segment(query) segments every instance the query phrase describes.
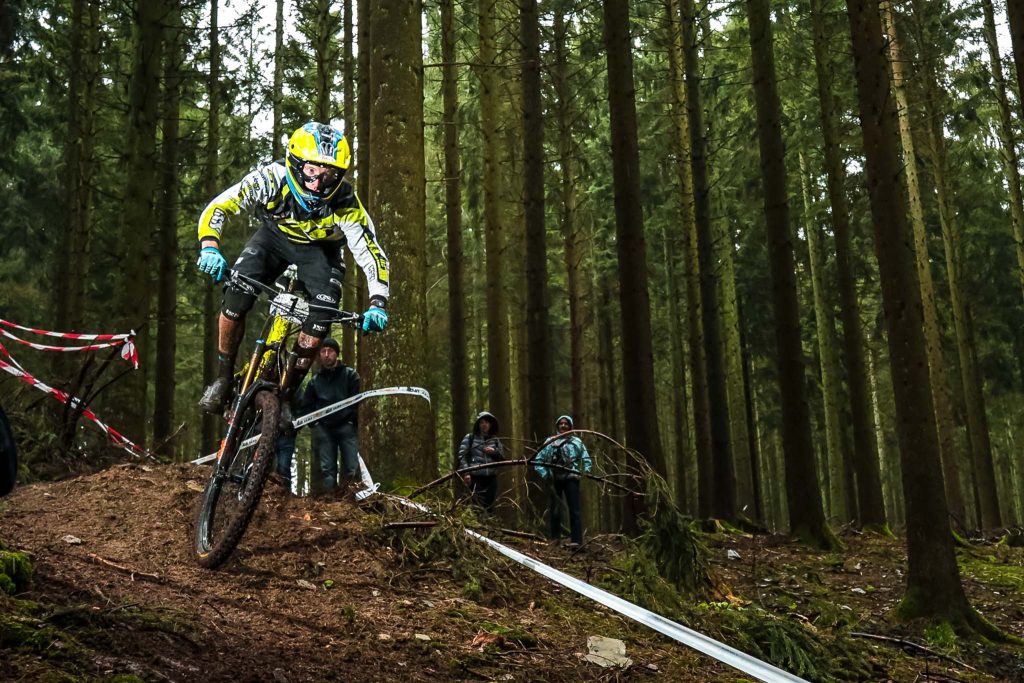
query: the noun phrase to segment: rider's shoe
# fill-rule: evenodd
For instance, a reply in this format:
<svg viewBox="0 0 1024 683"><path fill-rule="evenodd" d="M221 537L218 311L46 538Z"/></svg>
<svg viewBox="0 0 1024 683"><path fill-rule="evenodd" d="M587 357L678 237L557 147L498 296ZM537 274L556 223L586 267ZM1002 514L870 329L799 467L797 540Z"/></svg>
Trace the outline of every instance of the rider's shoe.
<svg viewBox="0 0 1024 683"><path fill-rule="evenodd" d="M231 394L231 381L224 377L219 377L204 389L203 395L199 402L200 407L207 412L215 414L221 414Z"/></svg>

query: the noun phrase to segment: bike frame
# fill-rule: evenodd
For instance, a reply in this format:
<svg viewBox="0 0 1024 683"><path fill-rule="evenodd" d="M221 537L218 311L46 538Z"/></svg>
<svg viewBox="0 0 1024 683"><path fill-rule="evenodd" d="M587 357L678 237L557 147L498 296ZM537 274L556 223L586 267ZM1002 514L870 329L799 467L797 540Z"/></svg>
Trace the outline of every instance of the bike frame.
<svg viewBox="0 0 1024 683"><path fill-rule="evenodd" d="M246 369L237 396L233 402L228 422L228 429L217 454L216 476L220 476L230 466L230 462L221 464L222 456L228 446L233 446L242 427L236 416L245 414L245 410L258 391L267 389L278 390L285 378L285 372L281 372L277 383L262 379L270 360L263 355L269 350L275 350L279 356L284 342L293 331L293 323L285 319L281 313L271 313L264 322ZM307 308L331 313L335 318L329 322L353 325L359 325L362 320L362 315L313 304L306 302ZM271 295L278 293L275 289L231 269L228 280L239 281L250 288L261 289ZM286 293L294 293L296 282L295 276L291 275ZM294 313L299 301L296 297L288 313Z"/></svg>

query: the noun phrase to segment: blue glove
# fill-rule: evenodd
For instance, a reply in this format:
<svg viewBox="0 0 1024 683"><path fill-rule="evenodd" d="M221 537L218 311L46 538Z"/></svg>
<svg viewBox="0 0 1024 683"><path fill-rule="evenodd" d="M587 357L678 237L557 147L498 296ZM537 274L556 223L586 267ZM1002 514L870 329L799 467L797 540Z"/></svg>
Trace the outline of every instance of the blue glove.
<svg viewBox="0 0 1024 683"><path fill-rule="evenodd" d="M366 332L375 332L384 330L388 321L388 315L384 309L373 304L364 315L362 330Z"/></svg>
<svg viewBox="0 0 1024 683"><path fill-rule="evenodd" d="M199 257L197 261L197 266L200 271L204 273L209 274L215 283L219 282L223 279L224 271L226 267L226 261L218 248L213 246L209 246L202 249Z"/></svg>

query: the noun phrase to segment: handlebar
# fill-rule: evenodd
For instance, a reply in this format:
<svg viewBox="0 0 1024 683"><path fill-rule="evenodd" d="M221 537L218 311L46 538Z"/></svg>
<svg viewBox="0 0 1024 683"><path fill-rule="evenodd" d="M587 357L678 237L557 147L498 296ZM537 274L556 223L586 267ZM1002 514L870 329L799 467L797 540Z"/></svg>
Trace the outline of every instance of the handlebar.
<svg viewBox="0 0 1024 683"><path fill-rule="evenodd" d="M233 284L256 295L256 290L261 290L270 296L272 304L280 297L292 297L302 302L303 307L307 309L305 315L300 311L290 311L306 317L309 311L316 311L325 313L329 316L322 321L331 324L341 324L356 327L361 326L364 318L363 314L345 311L332 307L312 303L303 297L279 291L277 288L270 286L233 269L229 269L224 281L229 284Z"/></svg>

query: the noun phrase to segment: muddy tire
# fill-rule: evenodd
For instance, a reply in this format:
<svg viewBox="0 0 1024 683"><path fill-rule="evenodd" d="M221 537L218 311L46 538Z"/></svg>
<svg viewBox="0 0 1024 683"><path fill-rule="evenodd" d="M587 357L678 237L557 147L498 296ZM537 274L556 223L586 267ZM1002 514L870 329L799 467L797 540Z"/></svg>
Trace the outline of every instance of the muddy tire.
<svg viewBox="0 0 1024 683"><path fill-rule="evenodd" d="M245 531L259 502L267 477L274 467L278 431L279 405L277 397L270 391L260 391L250 403L242 417L240 434L235 444L241 444L252 436L260 435L255 445L223 453L205 489L196 520L194 546L197 563L204 568L216 568L226 561L236 547Z"/></svg>

